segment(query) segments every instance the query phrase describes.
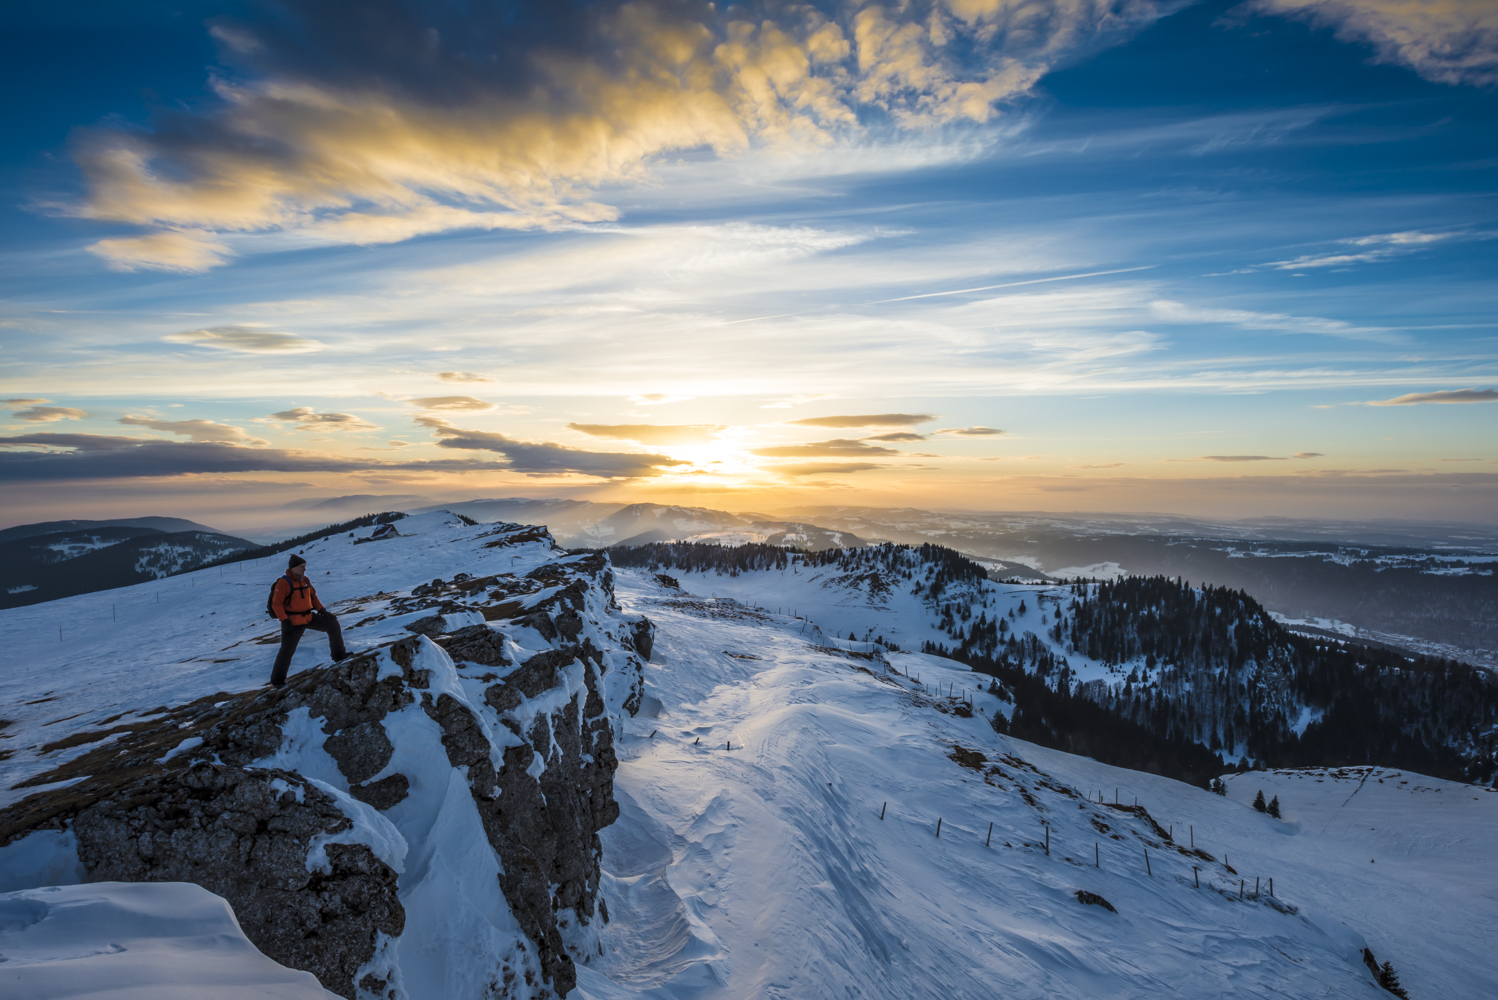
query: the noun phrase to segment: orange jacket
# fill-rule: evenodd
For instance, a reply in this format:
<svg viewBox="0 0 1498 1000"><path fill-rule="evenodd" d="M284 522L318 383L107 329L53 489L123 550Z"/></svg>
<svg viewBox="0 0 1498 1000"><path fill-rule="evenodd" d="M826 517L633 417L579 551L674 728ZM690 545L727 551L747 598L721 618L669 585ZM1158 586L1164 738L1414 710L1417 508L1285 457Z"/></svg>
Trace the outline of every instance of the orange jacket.
<svg viewBox="0 0 1498 1000"><path fill-rule="evenodd" d="M304 578L294 581L288 576L283 575L273 587L272 608L277 618L283 621L289 620L294 625L307 625L312 619L314 610L325 610L310 582Z"/></svg>

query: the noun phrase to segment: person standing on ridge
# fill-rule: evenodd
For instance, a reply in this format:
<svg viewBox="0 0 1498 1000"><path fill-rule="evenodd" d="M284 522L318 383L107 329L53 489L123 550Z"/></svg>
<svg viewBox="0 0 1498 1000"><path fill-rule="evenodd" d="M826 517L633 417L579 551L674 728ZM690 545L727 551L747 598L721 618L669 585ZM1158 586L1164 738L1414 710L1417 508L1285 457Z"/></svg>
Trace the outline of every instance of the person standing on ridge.
<svg viewBox="0 0 1498 1000"><path fill-rule="evenodd" d="M347 655L337 618L324 607L306 576L306 560L297 555L291 555L286 573L273 585L269 608L281 624L282 635L280 649L274 664L270 685L279 688L284 686L290 663L303 633L308 628L327 634L331 653L335 661L344 659Z"/></svg>

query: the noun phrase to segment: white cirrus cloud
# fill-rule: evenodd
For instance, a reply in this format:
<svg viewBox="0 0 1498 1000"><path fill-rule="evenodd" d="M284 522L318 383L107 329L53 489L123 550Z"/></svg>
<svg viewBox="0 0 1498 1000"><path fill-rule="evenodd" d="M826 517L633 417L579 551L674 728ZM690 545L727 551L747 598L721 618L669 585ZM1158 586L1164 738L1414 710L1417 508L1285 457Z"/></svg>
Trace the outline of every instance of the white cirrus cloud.
<svg viewBox="0 0 1498 1000"><path fill-rule="evenodd" d="M1334 27L1339 40L1371 43L1377 61L1406 66L1428 80L1454 85L1491 86L1498 82L1498 6L1489 0L1251 0L1249 9L1257 13L1281 15Z"/></svg>
<svg viewBox="0 0 1498 1000"><path fill-rule="evenodd" d="M1235 309L1194 306L1170 300L1155 300L1149 304L1150 315L1158 321L1173 323L1207 323L1236 325L1244 328L1292 333L1320 335L1351 339L1388 341L1398 339L1398 334L1385 328L1359 326L1340 320L1325 318Z"/></svg>

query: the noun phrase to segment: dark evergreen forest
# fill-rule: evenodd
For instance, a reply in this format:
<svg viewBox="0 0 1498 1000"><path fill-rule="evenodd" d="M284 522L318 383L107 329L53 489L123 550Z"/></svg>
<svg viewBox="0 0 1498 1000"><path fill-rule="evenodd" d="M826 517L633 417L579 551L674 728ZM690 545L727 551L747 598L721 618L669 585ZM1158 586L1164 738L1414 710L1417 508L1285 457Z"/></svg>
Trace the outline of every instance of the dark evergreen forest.
<svg viewBox="0 0 1498 1000"><path fill-rule="evenodd" d="M1077 581L1061 589L1035 592L1043 636L1002 615L974 614L972 584L989 578L983 566L946 547L884 544L864 548L803 553L768 545L723 546L695 543L656 543L610 550L616 566L735 574L792 567L833 568L849 583L867 583L870 593L902 583L923 599L953 643L926 643L923 651L959 660L1002 681L1015 697L1014 736L1112 763L1200 782L1220 770L1219 755L1244 767L1382 765L1458 780L1488 781L1498 773L1498 685L1488 673L1462 663L1293 633L1275 621L1255 599L1242 591L1221 587L1194 588L1179 578L1131 577L1109 582ZM1112 668L1108 679L1081 681L1070 660L1083 658Z"/></svg>
<svg viewBox="0 0 1498 1000"><path fill-rule="evenodd" d="M1131 577L1108 583L1073 583L1049 633L1067 652L1117 667L1123 682L1076 682L1066 655L1057 656L1031 632L1021 637L981 617L965 630L957 625L955 646L928 644L928 651L965 661L977 670L1007 677L1016 669L1095 703L1167 740L1183 739L1272 767L1380 764L1458 780L1487 781L1497 771L1498 685L1488 673L1458 662L1297 635L1277 623L1250 595L1226 588L1193 588L1179 579Z"/></svg>

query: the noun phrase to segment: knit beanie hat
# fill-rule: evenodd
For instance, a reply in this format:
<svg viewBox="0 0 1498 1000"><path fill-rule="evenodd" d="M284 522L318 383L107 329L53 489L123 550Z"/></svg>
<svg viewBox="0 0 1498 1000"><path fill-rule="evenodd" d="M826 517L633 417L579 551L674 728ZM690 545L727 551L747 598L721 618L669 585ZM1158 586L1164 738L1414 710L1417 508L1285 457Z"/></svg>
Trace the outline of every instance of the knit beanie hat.
<svg viewBox="0 0 1498 1000"><path fill-rule="evenodd" d="M293 554L290 558L288 564L288 569L298 567L306 564L306 560L299 555Z"/></svg>

